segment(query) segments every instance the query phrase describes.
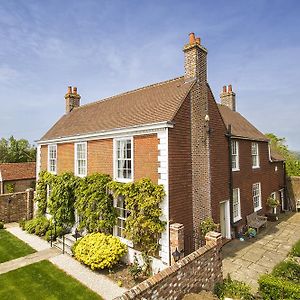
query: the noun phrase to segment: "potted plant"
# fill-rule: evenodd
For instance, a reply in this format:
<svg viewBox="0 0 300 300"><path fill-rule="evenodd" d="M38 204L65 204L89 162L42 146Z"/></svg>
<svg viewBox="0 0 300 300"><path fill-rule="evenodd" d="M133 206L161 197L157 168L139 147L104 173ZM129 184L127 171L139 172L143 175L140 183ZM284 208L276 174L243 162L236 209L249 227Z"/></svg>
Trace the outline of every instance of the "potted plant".
<svg viewBox="0 0 300 300"><path fill-rule="evenodd" d="M267 199L267 204L271 209L271 213L267 214L269 220L272 221L277 221L278 219L277 211L277 207L280 203L278 199L277 199L271 195Z"/></svg>

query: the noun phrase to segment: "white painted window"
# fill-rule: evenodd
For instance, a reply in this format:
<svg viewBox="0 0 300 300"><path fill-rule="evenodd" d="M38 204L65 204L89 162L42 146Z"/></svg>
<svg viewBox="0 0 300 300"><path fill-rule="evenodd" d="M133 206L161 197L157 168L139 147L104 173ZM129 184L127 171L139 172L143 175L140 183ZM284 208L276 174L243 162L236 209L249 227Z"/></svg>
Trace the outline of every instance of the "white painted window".
<svg viewBox="0 0 300 300"><path fill-rule="evenodd" d="M75 175L78 176L83 177L87 175L87 144L86 142L83 142L79 143L75 143Z"/></svg>
<svg viewBox="0 0 300 300"><path fill-rule="evenodd" d="M271 194L271 198L276 199L276 192L272 192Z"/></svg>
<svg viewBox="0 0 300 300"><path fill-rule="evenodd" d="M125 238L124 232L126 219L128 216L130 211L126 210L125 205L124 198L122 197L118 197L118 198L114 200L117 213L117 222L115 227L115 231L114 235L119 236L117 237Z"/></svg>
<svg viewBox="0 0 300 300"><path fill-rule="evenodd" d="M254 211L257 211L261 209L262 208L261 193L261 184L259 183L254 183L252 189L253 199Z"/></svg>
<svg viewBox="0 0 300 300"><path fill-rule="evenodd" d="M239 188L235 188L234 190L233 188L233 221L236 222L241 219L241 213L240 196L240 190Z"/></svg>
<svg viewBox="0 0 300 300"><path fill-rule="evenodd" d="M252 163L252 168L259 168L259 154L258 143L254 142L252 142L251 147Z"/></svg>
<svg viewBox="0 0 300 300"><path fill-rule="evenodd" d="M55 144L51 144L53 145L48 145L48 171L51 173L56 174L57 172L57 145Z"/></svg>
<svg viewBox="0 0 300 300"><path fill-rule="evenodd" d="M133 180L133 138L123 138L121 139L116 139L114 145L115 149L114 150L115 157L114 161L115 165L114 169L115 171L115 179L121 182L128 182Z"/></svg>
<svg viewBox="0 0 300 300"><path fill-rule="evenodd" d="M238 141L232 140L231 143L232 165L232 170L235 171L239 170L239 146Z"/></svg>

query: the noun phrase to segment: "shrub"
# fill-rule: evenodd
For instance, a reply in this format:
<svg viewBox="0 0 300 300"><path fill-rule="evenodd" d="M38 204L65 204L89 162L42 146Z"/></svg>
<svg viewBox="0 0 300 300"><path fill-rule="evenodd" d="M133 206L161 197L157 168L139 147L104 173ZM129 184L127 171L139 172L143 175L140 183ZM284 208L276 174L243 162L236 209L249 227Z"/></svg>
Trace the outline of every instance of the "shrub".
<svg viewBox="0 0 300 300"><path fill-rule="evenodd" d="M285 280L279 277L276 277L270 274L264 274L266 275L262 275L258 281L259 285L259 291L263 299L270 300L288 299L292 300L293 299L300 299L300 285L292 282L288 280Z"/></svg>
<svg viewBox="0 0 300 300"><path fill-rule="evenodd" d="M75 258L79 261L92 268L92 270L97 269L101 269L110 268L117 263L118 263L121 258L127 251L127 247L125 244L121 243L119 239L110 235L106 235L102 233L92 233L87 235L80 240L75 248Z"/></svg>
<svg viewBox="0 0 300 300"><path fill-rule="evenodd" d="M217 231L218 229L218 224L215 224L212 218L211 217L207 217L201 222L200 223L199 227L200 233L203 239L207 233L211 231Z"/></svg>
<svg viewBox="0 0 300 300"><path fill-rule="evenodd" d="M0 221L0 229L3 229L4 227L4 222Z"/></svg>
<svg viewBox="0 0 300 300"><path fill-rule="evenodd" d="M229 275L226 279L224 279L223 283L217 283L215 286L214 292L220 299L224 299L226 297L230 297L236 299L252 300L254 297L251 293L251 288L246 283L235 280L232 280Z"/></svg>
<svg viewBox="0 0 300 300"><path fill-rule="evenodd" d="M300 239L293 247L291 251L291 255L295 256L300 257Z"/></svg>
<svg viewBox="0 0 300 300"><path fill-rule="evenodd" d="M280 277L284 279L290 280L298 284L300 284L300 265L299 265L291 260L287 261L284 261L275 266L275 267L272 272L272 275L276 277Z"/></svg>
<svg viewBox="0 0 300 300"><path fill-rule="evenodd" d="M63 236L66 232L66 230L61 226L56 226L55 231L53 226L51 231L51 226L50 226L47 231L45 235L45 239L48 241L52 240L51 239L51 234L54 241L58 237L59 237Z"/></svg>
<svg viewBox="0 0 300 300"><path fill-rule="evenodd" d="M25 229L26 220L24 218L19 221L19 226L20 226L22 230L26 230Z"/></svg>
<svg viewBox="0 0 300 300"><path fill-rule="evenodd" d="M48 219L46 217L42 216L41 216L25 222L24 228L28 233L35 234L39 236L44 236L46 233L48 229L50 224Z"/></svg>

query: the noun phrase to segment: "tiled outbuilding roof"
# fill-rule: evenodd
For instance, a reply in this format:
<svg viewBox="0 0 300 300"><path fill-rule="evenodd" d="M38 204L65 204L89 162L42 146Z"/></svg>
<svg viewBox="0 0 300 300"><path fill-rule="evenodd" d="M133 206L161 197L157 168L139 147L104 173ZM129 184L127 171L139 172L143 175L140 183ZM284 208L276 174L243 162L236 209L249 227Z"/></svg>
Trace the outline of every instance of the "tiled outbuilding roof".
<svg viewBox="0 0 300 300"><path fill-rule="evenodd" d="M270 153L272 161L283 161L285 160L282 154L280 153L271 145L270 149Z"/></svg>
<svg viewBox="0 0 300 300"><path fill-rule="evenodd" d="M12 180L29 179L33 178L32 179L36 178L36 163L34 162L26 162L24 163L0 163L0 171L2 179L2 181Z"/></svg>
<svg viewBox="0 0 300 300"><path fill-rule="evenodd" d="M193 85L194 81L184 83L184 78L180 77L174 79L148 86L105 99L75 108L69 113L62 116L58 121L41 139L41 141L54 139L58 138L93 133L111 130L164 122L172 121L178 109Z"/></svg>
<svg viewBox="0 0 300 300"><path fill-rule="evenodd" d="M268 138L261 132L256 128L246 119L239 113L235 111L233 111L225 105L219 104L218 103L218 107L223 119L225 124L227 128L231 125L231 132L234 137L237 137L249 139L261 141L268 141Z"/></svg>

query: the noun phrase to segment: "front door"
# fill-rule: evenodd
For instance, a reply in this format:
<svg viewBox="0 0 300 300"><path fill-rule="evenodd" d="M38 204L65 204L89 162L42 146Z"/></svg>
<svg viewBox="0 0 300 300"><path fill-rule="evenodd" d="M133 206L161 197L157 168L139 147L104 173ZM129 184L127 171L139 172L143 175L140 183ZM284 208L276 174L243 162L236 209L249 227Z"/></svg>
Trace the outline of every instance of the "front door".
<svg viewBox="0 0 300 300"><path fill-rule="evenodd" d="M220 203L220 228L222 236L229 239L231 238L230 231L230 215L229 200L225 201Z"/></svg>

